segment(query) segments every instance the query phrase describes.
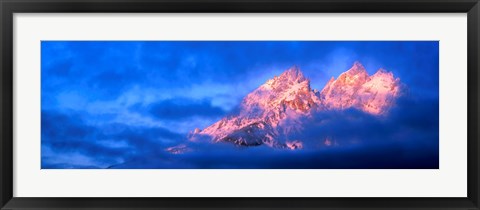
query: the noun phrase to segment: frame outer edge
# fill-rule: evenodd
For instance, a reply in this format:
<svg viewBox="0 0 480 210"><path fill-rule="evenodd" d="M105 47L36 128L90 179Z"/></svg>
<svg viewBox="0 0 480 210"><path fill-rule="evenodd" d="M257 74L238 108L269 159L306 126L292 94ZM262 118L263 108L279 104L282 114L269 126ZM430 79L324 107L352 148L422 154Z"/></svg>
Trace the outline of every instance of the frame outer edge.
<svg viewBox="0 0 480 210"><path fill-rule="evenodd" d="M477 0L477 3L472 9L475 15L474 19L475 23L475 30L474 37L471 38L475 40L468 40L473 42L476 49L473 67L476 73L475 75L476 83L476 94L475 98L477 99L475 106L477 112L475 118L476 121L474 123L477 127L474 131L476 131L475 138L471 140L476 144L474 144L472 150L475 150L475 155L471 159L475 161L471 168L475 168L475 173L472 174L473 177L471 181L473 182L472 184L475 189L473 196L475 196L473 201L478 210L480 207L480 192L479 194L480 188L480 172L479 174L480 168L480 151L479 136L480 130L478 129L478 120L480 119L479 104L480 84L479 86L480 78L480 64L479 66L480 58L480 24L480 4Z"/></svg>
<svg viewBox="0 0 480 210"><path fill-rule="evenodd" d="M13 13L14 3L7 0L0 0L1 23L0 28L0 47L1 51L0 60L1 71L0 76L0 98L2 102L0 105L0 118L2 122L0 130L0 208L16 209L15 205L10 205L4 206L8 203L12 204L13 199L13 149L12 145L13 141L13 50ZM468 89L468 96L470 99L468 102L468 112L471 116L468 120L468 170L468 199L473 203L475 209L479 209L480 195L479 169L480 149L479 139L480 129L478 124L478 120L480 116L479 108L480 80L479 64L480 58L480 44L479 40L480 30L479 26L480 20L480 4L477 0L468 12L468 51ZM43 8L46 13L48 9Z"/></svg>
<svg viewBox="0 0 480 210"><path fill-rule="evenodd" d="M468 59L467 63L468 69L468 108L467 108L469 116L468 121L468 157L467 164L468 168L467 187L468 198L477 209L479 209L479 199L480 201L479 192L480 188L479 181L479 155L480 149L478 141L480 131L478 127L478 120L480 116L479 107L479 103L480 85L478 84L480 80L479 74L480 68L479 70L480 50L479 39L480 7L478 1L469 11L467 17L467 39L468 43L467 47L468 55L467 54Z"/></svg>
<svg viewBox="0 0 480 210"><path fill-rule="evenodd" d="M0 128L0 140L0 172L0 208L2 208L6 203L4 197L3 187L3 176L4 172L3 163L4 158L3 155L3 151L4 147L2 145L4 141L3 138L3 130L5 125L5 121L3 119L3 100L4 102L3 93L3 89L4 91L3 85L0 85L0 100L2 100L2 103L0 103L0 120L2 120L2 124ZM5 33L0 33L0 49L2 54L0 57L0 70L4 69L3 57L5 53L3 46L3 40L4 36L2 35ZM0 16L3 20L4 12L4 2L0 0ZM5 32L4 25L3 21L0 25L0 30L1 32ZM0 81L3 81L3 77L0 72Z"/></svg>
<svg viewBox="0 0 480 210"><path fill-rule="evenodd" d="M2 32L0 35L0 40L1 54L0 58L1 70L0 76L1 80L0 89L0 97L2 102L0 106L0 118L2 124L0 130L0 189L0 207L6 206L4 205L13 199L13 157L12 155L13 149L12 145L13 141L13 67L12 63L13 53L13 45L12 41L13 31L13 12L10 3L0 0L0 9L2 22L0 28Z"/></svg>
<svg viewBox="0 0 480 210"><path fill-rule="evenodd" d="M475 7L476 7L476 60L475 58L476 64L476 69L477 73L476 77L477 81L477 104L476 103L477 112L476 119L477 121L475 123L477 126L476 147L474 147L474 150L476 150L476 155L474 159L476 161L476 165L471 166L476 169L475 175L476 179L474 183L475 183L476 193L476 197L474 202L478 210L480 207L479 203L480 201L480 192L479 194L480 188L480 176L479 172L480 168L480 154L479 156L480 150L480 145L478 141L479 134L478 125L479 115L478 111L479 107L478 100L479 100L478 96L480 93L480 85L478 85L478 83L480 80L480 64L479 66L480 58L480 40L479 42L480 36L480 4L478 1Z"/></svg>
<svg viewBox="0 0 480 210"><path fill-rule="evenodd" d="M136 13L206 13L290 13L301 12L316 13L320 12L333 13L428 13L440 13L444 12L453 13L464 13L471 9L479 0L136 0L138 1L130 0L1 0L8 4L12 4L16 12L37 13L45 12L50 13L115 13L119 12Z"/></svg>

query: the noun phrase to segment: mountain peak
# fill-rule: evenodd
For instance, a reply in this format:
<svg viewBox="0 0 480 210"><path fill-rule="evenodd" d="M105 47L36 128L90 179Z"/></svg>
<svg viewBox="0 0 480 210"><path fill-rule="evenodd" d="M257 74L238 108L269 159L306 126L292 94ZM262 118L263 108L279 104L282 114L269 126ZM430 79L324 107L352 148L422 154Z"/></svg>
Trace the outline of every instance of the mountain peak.
<svg viewBox="0 0 480 210"><path fill-rule="evenodd" d="M246 96L242 102L243 107L248 111L252 110L252 108L258 111L257 108L261 108L259 113L267 112L274 109L282 109L288 106L289 107L295 110L306 110L314 106L312 97L316 97L310 87L310 82L303 74L297 66L293 66L286 70L280 75L274 77Z"/></svg>
<svg viewBox="0 0 480 210"><path fill-rule="evenodd" d="M393 73L388 71L383 68L382 68L378 69L378 71L373 75L377 76L378 75L382 75L386 74L389 75L393 77Z"/></svg>
<svg viewBox="0 0 480 210"><path fill-rule="evenodd" d="M324 101L324 105L328 108L333 109L345 109L351 107L357 108L371 114L379 115L385 112L393 104L393 100L398 96L399 88L400 88L398 84L399 79L394 77L392 72L389 72L384 69L379 69L374 75L369 76L362 64L356 61L349 70L343 73L334 81L330 80L322 91L321 93L321 97Z"/></svg>
<svg viewBox="0 0 480 210"><path fill-rule="evenodd" d="M301 142L293 141L288 141L287 135L298 133L302 132L303 127L316 117L316 113L332 110L343 110L351 108L357 109L373 115L380 115L386 112L393 104L398 95L399 89L399 79L393 77L393 73L381 70L370 77L361 63L355 62L349 70L343 73L336 79L332 77L320 93L311 89L309 79L305 78L302 72L296 65L286 70L282 74L271 79L250 93L242 100L239 112L235 114L222 119L202 130L196 129L189 138L194 139L204 137L214 142L230 142L242 146L258 146L263 144L271 147L295 149L303 147ZM326 144L330 145L332 143L329 139Z"/></svg>
<svg viewBox="0 0 480 210"><path fill-rule="evenodd" d="M356 66L362 67L364 66L360 63L362 62L356 61L355 61L353 65Z"/></svg>
<svg viewBox="0 0 480 210"><path fill-rule="evenodd" d="M280 78L283 80L297 80L300 82L305 80L306 79L303 74L299 67L295 65L294 65L282 73L279 77Z"/></svg>
<svg viewBox="0 0 480 210"><path fill-rule="evenodd" d="M332 76L328 82L327 84L330 83L334 82L335 80L334 76Z"/></svg>
<svg viewBox="0 0 480 210"><path fill-rule="evenodd" d="M353 75L364 74L368 75L368 73L367 73L365 68L359 61L355 61L353 65L347 72L349 75Z"/></svg>
<svg viewBox="0 0 480 210"><path fill-rule="evenodd" d="M363 65L360 62L356 61L350 69L345 72L341 74L335 82L336 87L337 86L359 86L366 82L369 77L369 76Z"/></svg>

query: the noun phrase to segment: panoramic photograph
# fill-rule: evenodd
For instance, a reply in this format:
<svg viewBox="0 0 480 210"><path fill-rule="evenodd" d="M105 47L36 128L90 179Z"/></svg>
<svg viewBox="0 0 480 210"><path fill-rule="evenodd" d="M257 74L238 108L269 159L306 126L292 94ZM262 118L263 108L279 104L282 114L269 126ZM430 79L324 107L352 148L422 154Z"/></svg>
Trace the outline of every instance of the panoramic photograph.
<svg viewBox="0 0 480 210"><path fill-rule="evenodd" d="M439 41L41 41L41 169L439 169Z"/></svg>

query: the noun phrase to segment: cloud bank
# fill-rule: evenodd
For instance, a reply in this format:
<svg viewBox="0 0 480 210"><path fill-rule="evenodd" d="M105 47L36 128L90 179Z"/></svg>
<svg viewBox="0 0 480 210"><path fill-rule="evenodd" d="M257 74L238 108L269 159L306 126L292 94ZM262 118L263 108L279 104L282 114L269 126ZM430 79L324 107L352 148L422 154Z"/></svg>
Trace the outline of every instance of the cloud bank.
<svg viewBox="0 0 480 210"><path fill-rule="evenodd" d="M42 169L64 168L438 168L438 42L305 42L301 41L271 42L200 42L82 41L42 41L42 137L41 141ZM316 119L322 126L313 126L306 129L301 137L311 144L322 144L325 138L332 138L339 146L320 146L313 150L279 151L261 147L239 148L226 144L187 143L186 139L187 133L197 127L203 128L231 113L246 94L274 76L293 65L297 65L312 81L312 87L321 89L331 76L337 76L357 60L362 62L371 75L380 67L392 71L408 88L408 94L398 102L387 118L378 119L355 110L338 113L332 112L319 114ZM169 154L164 148L186 143L195 150L181 155Z"/></svg>

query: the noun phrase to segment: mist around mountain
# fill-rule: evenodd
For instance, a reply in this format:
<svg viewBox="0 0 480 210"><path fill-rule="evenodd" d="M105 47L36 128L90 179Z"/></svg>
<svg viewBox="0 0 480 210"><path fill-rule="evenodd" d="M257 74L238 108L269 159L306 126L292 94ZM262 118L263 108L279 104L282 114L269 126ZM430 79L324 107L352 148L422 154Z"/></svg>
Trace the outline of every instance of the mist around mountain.
<svg viewBox="0 0 480 210"><path fill-rule="evenodd" d="M41 44L41 169L290 169L439 169L439 41L434 41L243 41L195 41L191 40L177 41L93 41L45 40Z"/></svg>
<svg viewBox="0 0 480 210"><path fill-rule="evenodd" d="M333 137L304 141L311 138L305 136L300 139L294 138L300 135L303 135L307 128L313 124L315 128L319 128L331 122L320 116L326 112L354 109L380 117L386 117L387 113L394 105L395 100L400 94L400 79L394 77L392 73L382 69L370 77L361 63L356 62L349 70L341 74L336 81L333 76L321 92L310 89L310 81L303 74L299 68L295 66L269 80L244 98L239 107L238 113L230 115L202 130L196 128L188 138L192 141L199 141L228 142L242 146L257 146L264 145L275 148L302 149L306 143L313 147L325 141L330 145ZM356 130L352 126L351 130Z"/></svg>
<svg viewBox="0 0 480 210"><path fill-rule="evenodd" d="M153 165L135 161L114 166L111 168L131 168L140 167L167 168L268 168L277 169L290 168L317 169L356 168L438 168L438 118L427 118L423 116L438 116L438 102L433 99L412 97L407 86L386 69L380 69L370 76L360 62L355 62L352 67L337 77L332 77L321 91L311 89L309 79L305 77L299 67L294 66L286 70L281 74L270 79L246 96L234 111L209 126L192 130L180 144L165 148L167 161L157 162Z"/></svg>

